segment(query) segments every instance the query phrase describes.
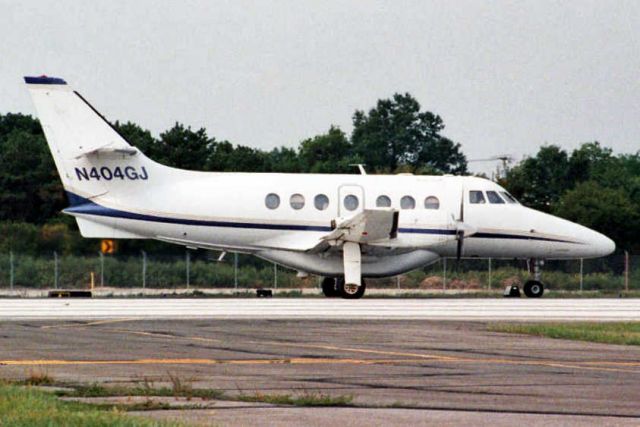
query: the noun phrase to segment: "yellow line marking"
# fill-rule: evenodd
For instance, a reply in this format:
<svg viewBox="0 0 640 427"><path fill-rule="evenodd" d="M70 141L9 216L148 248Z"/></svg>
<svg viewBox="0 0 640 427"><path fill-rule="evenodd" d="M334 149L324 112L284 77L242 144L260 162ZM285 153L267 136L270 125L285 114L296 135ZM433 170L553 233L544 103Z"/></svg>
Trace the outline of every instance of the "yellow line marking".
<svg viewBox="0 0 640 427"><path fill-rule="evenodd" d="M431 354L379 350L316 344L293 343L274 341L248 341L252 344L319 349L389 356L402 357L402 363L415 363L421 360L431 360L446 363L487 363L498 364L558 367L572 369L640 373L640 371L612 368L616 366L625 367L640 367L640 362L621 362L577 361L573 362L559 361L540 361L494 358L469 358ZM156 336L166 338L192 340L210 342L223 342L221 340L195 336L185 337L120 329L109 329L112 331L125 333ZM401 361L396 360L388 363L400 363Z"/></svg>
<svg viewBox="0 0 640 427"><path fill-rule="evenodd" d="M640 371L632 370L626 370L595 366L596 365L618 366L631 367L640 367L640 362L574 361L545 361L525 360L494 358L469 358L453 356L402 352L367 349L326 345L290 343L277 341L261 342L254 341L253 343L260 344L322 349L373 354L408 357L413 358L414 362L420 359L432 360L440 362L483 363L538 366L561 367L574 369L593 370L612 371L640 373Z"/></svg>
<svg viewBox="0 0 640 427"><path fill-rule="evenodd" d="M189 359L144 359L124 361L50 361L38 361L28 361L24 364L129 364L283 364L309 364L313 363L340 364L381 364L416 363L427 360L444 363L459 363L480 364L484 363L529 366L536 366L557 367L570 369L604 371L640 373L638 370L620 368L627 368L640 367L640 362L586 361L534 360L526 360L495 358L475 358L419 353L378 350L373 349L316 344L309 344L274 341L246 341L251 344L317 349L396 357L396 359L354 359L308 358L261 359L247 360ZM195 336L179 336L168 334L117 328L103 328L99 330L104 331L179 340L184 340L219 343L224 340ZM138 319L136 318L89 322L74 327L82 327L107 323L123 322ZM0 364L20 364L22 361L0 361Z"/></svg>

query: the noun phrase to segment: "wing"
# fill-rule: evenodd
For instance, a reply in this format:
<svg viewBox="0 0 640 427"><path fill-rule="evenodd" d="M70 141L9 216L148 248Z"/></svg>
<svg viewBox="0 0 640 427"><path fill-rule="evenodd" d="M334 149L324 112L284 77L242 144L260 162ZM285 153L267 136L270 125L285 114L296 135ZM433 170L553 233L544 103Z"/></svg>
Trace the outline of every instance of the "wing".
<svg viewBox="0 0 640 427"><path fill-rule="evenodd" d="M399 214L397 210L391 209L365 209L364 211L335 225L334 230L329 234L323 237L322 240L334 245L339 242L351 242L364 244L397 238Z"/></svg>
<svg viewBox="0 0 640 427"><path fill-rule="evenodd" d="M350 218L341 220L340 219L332 221L333 231L325 235L305 231L297 232L291 232L266 240L261 241L258 246L269 248L297 251L321 252L333 246L348 242L364 244L383 241L396 238L398 229L398 211L391 209L370 209L362 212Z"/></svg>

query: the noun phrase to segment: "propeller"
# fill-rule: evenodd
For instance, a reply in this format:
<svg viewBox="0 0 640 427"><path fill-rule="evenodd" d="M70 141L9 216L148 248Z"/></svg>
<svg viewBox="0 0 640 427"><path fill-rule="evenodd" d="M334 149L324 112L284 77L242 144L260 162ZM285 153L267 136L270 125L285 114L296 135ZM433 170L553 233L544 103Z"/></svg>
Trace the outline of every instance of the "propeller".
<svg viewBox="0 0 640 427"><path fill-rule="evenodd" d="M465 192L463 187L460 201L460 205L459 216L457 219L453 218L453 214L451 215L454 220L456 224L456 228L455 232L457 243L456 258L459 262L464 252L464 241L465 237L471 236L477 232L476 228L464 222L464 196Z"/></svg>

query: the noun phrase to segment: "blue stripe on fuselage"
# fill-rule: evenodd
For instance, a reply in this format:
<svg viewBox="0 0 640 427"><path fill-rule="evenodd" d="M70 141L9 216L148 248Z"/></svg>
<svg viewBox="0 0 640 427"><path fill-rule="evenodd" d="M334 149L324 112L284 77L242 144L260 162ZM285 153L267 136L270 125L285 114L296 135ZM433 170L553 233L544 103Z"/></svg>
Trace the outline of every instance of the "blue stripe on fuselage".
<svg viewBox="0 0 640 427"><path fill-rule="evenodd" d="M328 226L318 226L287 224L274 224L252 223L233 222L190 219L165 217L129 212L102 206L92 201L69 192L67 192L69 199L73 206L64 210L64 212L72 214L81 214L137 220L153 222L199 226L260 229L302 231L314 231L329 232L333 229Z"/></svg>

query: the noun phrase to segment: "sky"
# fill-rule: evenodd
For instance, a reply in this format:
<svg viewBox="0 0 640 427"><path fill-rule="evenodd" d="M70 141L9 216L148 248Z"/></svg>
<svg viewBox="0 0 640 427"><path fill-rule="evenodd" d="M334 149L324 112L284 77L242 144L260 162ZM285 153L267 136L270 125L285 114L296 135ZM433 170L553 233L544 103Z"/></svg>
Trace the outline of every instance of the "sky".
<svg viewBox="0 0 640 427"><path fill-rule="evenodd" d="M180 122L195 128L205 127L211 137L263 149L283 146L296 147L301 140L326 132L333 123L350 134L354 110L370 110L378 100L409 91L424 108L441 116L446 127L443 134L460 144L470 161L508 154L518 159L535 154L542 144L556 144L570 151L584 142L596 140L622 154L640 151L640 1L539 1L336 1L326 0L304 1L117 1L14 1L0 0L0 113L19 112L36 115L21 76L45 74L64 78L110 120L133 121L156 135ZM487 172L496 167L498 162L471 162L471 170Z"/></svg>

